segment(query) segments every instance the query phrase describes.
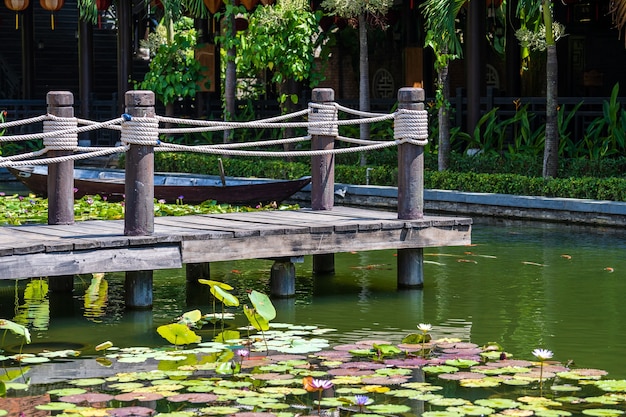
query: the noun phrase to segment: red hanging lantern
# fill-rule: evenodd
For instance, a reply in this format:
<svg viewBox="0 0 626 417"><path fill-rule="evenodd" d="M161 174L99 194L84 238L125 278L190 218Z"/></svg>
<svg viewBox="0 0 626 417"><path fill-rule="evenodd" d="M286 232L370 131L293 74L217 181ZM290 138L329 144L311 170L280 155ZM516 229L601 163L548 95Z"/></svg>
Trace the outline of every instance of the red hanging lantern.
<svg viewBox="0 0 626 417"><path fill-rule="evenodd" d="M222 6L224 1L220 0L203 0L204 3L207 8L211 14L216 14Z"/></svg>
<svg viewBox="0 0 626 417"><path fill-rule="evenodd" d="M64 0L40 0L40 4L42 8L51 12L51 29L54 30L54 12L59 10L63 7L64 3Z"/></svg>
<svg viewBox="0 0 626 417"><path fill-rule="evenodd" d="M19 17L18 12L20 12L26 9L29 5L29 0L4 0L4 3L7 8L11 10L16 12L16 31L19 27Z"/></svg>
<svg viewBox="0 0 626 417"><path fill-rule="evenodd" d="M98 12L98 27L100 30L101 26L101 13L107 11L110 7L112 3L112 0L96 0L96 4Z"/></svg>
<svg viewBox="0 0 626 417"><path fill-rule="evenodd" d="M240 3L244 5L247 11L250 11L254 9L258 2L258 0L240 0Z"/></svg>

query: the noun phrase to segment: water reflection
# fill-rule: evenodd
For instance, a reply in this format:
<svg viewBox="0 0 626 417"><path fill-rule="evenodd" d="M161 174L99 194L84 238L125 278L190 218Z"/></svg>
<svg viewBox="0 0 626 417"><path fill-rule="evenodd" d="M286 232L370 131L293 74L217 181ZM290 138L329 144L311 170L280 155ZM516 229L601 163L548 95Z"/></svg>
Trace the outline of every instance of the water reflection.
<svg viewBox="0 0 626 417"><path fill-rule="evenodd" d="M334 342L348 343L361 339L384 339L394 342L415 331L418 323L432 323L434 337L459 337L480 344L498 342L514 357L529 359L533 349L541 347L555 351L555 359L564 362L572 358L579 366L608 369L613 377L626 377L626 371L615 364L626 349L626 304L621 300L626 288L623 272L626 268L626 231L620 229L588 228L548 224L512 222L485 222L478 219L473 230L474 246L426 249L425 254L423 290L396 290L396 259L394 251L337 254L335 261L336 274L331 276L313 276L311 257L296 266L296 298L275 300L278 322L323 326L338 329L328 335ZM51 303L46 327L35 328L34 321L29 321L34 340L78 341L89 347L111 339L118 346L163 344L155 328L194 308L206 313L214 311L208 286L188 282L184 269L154 272L154 307L152 311L132 312L123 310L124 274L106 274L96 286L91 276L75 281L75 290L69 301L62 301L66 312L59 315ZM272 260L249 260L211 264L210 278L231 284L240 300L247 301L247 290L267 291ZM12 283L6 283L0 294L0 317L15 317L15 291ZM19 311L24 317L32 315L33 298L29 307ZM232 328L245 324L242 314L232 324ZM20 295L25 293L25 283L19 283ZM45 298L39 297L37 303L45 306Z"/></svg>

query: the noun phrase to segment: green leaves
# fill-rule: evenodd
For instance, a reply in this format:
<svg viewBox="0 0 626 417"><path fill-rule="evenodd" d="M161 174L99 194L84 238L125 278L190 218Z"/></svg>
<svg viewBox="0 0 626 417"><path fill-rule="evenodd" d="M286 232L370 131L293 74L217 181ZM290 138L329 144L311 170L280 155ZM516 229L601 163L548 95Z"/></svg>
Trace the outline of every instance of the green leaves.
<svg viewBox="0 0 626 417"><path fill-rule="evenodd" d="M201 340L200 336L199 336L185 325L177 323L171 323L173 324L163 325L158 327L157 332L170 343L177 346L181 345L185 345L195 343L199 343Z"/></svg>

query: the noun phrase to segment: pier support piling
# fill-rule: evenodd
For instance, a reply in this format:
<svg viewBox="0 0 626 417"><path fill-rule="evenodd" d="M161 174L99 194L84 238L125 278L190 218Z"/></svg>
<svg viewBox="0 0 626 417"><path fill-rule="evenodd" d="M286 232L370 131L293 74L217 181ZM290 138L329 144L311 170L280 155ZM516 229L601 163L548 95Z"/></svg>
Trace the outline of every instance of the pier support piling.
<svg viewBox="0 0 626 417"><path fill-rule="evenodd" d="M422 219L424 206L423 188L424 184L423 174L424 168L424 147L413 143L406 142L398 145L398 219L409 220ZM397 257L397 287L404 287L419 288L423 287L423 248L411 248L398 250ZM425 94L423 89L417 88L403 88L398 91L399 110L420 111L424 111ZM407 137L400 137L395 139L423 139L424 133L427 140L427 122L426 126L414 127L415 131L409 133ZM398 137L398 131L406 132L408 126L403 125L405 119L397 119L395 125L396 133ZM411 123L416 122L417 118L409 117Z"/></svg>
<svg viewBox="0 0 626 417"><path fill-rule="evenodd" d="M148 309L152 308L153 302L153 271L145 270L147 271L127 271L125 275L125 306L129 309Z"/></svg>
<svg viewBox="0 0 626 417"><path fill-rule="evenodd" d="M275 297L286 298L295 296L295 284L296 272L294 263L288 258L286 259L279 259L275 260L271 268L270 277L270 294Z"/></svg>

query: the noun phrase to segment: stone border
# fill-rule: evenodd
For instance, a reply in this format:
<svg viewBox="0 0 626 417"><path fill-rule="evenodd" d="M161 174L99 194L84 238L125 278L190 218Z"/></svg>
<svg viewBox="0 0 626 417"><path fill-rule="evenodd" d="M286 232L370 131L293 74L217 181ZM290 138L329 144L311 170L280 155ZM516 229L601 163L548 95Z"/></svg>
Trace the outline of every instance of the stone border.
<svg viewBox="0 0 626 417"><path fill-rule="evenodd" d="M626 227L626 202L603 201L584 199L552 198L537 196L521 196L505 194L479 193L442 190L424 190L424 212L468 215L555 222L562 222L592 225L607 225L621 227ZM395 210L397 206L397 187L335 184L335 204ZM292 197L293 201L300 204L310 200L310 186L306 186L303 190Z"/></svg>

